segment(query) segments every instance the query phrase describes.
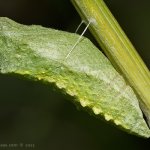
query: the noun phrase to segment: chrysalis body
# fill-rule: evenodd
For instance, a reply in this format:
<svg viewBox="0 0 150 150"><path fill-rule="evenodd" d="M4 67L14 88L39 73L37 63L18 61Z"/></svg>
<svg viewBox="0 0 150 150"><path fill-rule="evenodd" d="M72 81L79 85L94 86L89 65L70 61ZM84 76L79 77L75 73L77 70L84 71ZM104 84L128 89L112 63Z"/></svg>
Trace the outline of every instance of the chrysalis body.
<svg viewBox="0 0 150 150"><path fill-rule="evenodd" d="M150 131L144 119L138 103L138 99L129 85L125 81L121 75L116 71L108 59L86 38L84 38L79 42L66 60L62 61L70 51L72 47L78 39L79 35L42 27L40 26L27 26L18 24L13 21L6 18L0 18L0 72L4 74L16 74L31 79L43 81L59 89L64 93L71 96L73 101L84 107L88 107L94 114L103 117L106 121L110 121L127 131L131 133L146 137L150 137Z"/></svg>

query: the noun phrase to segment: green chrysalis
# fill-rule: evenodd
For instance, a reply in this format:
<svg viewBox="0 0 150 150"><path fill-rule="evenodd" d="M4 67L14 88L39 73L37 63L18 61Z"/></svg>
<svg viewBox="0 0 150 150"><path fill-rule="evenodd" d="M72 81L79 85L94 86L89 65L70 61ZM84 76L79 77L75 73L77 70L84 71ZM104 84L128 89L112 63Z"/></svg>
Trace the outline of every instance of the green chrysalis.
<svg viewBox="0 0 150 150"><path fill-rule="evenodd" d="M66 94L72 96L72 100L80 104L84 107L88 107L96 115L100 116L129 132L144 137L150 137L150 131L144 119L138 103L138 99L131 88L125 81L121 75L116 71L109 61L87 38L83 38L76 46L69 57L64 61L62 61L67 55L76 41L79 39L79 35L46 28L39 26L27 26L19 24L7 18L0 18L0 72L4 74L17 74L24 77L45 82L54 85Z"/></svg>

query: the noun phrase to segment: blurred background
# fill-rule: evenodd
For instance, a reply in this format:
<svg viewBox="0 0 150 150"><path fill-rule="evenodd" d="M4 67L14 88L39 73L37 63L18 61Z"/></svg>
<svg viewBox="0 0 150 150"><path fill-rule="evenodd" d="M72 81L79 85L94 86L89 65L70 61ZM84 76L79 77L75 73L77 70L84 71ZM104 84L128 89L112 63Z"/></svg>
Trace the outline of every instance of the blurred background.
<svg viewBox="0 0 150 150"><path fill-rule="evenodd" d="M47 150L45 149L56 150L113 150L111 149L120 150L125 150L129 149L136 150L143 150L150 146L150 139L143 139L126 133L90 115L82 110L76 108L76 106L69 101L62 95L53 90L47 85L5 75L0 75L0 149L4 149L4 144L18 144L18 146L12 145L9 148L7 145L7 149L26 149ZM36 24L65 31L74 32L81 20L78 14L69 0L0 0L0 16L8 17L20 23L29 25ZM104 0L130 39L149 68L150 68L150 44L149 40L150 38L150 0L108 0ZM95 42L88 31L85 36L89 37L94 42Z"/></svg>

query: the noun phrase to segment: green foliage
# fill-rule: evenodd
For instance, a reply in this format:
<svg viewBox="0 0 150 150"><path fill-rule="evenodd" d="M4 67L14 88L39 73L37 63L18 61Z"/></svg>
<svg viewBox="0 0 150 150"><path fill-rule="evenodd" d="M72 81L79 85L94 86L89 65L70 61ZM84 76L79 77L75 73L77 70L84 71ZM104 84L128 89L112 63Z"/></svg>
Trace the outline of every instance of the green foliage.
<svg viewBox="0 0 150 150"><path fill-rule="evenodd" d="M107 121L111 122L125 130L136 135L146 137L150 137L150 132L140 110L137 98L132 89L126 83L122 77L113 67L107 58L87 39L83 38L75 48L67 59L65 58L79 37L78 35L46 28L39 26L29 26L21 25L7 18L0 18L0 72L4 74L14 74L31 79L45 82L61 90L63 93L71 96L72 100L83 107L87 107L94 114L103 118Z"/></svg>

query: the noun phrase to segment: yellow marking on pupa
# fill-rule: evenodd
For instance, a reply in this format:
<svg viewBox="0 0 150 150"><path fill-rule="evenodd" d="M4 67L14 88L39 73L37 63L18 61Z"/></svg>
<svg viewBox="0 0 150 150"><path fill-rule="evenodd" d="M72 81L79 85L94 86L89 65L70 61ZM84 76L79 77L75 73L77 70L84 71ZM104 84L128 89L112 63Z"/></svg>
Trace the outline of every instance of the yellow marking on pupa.
<svg viewBox="0 0 150 150"><path fill-rule="evenodd" d="M106 120L108 121L114 118L111 117L113 116L111 116L107 114L104 115Z"/></svg>
<svg viewBox="0 0 150 150"><path fill-rule="evenodd" d="M84 100L80 100L80 102L83 108L84 107L91 105L90 104L90 102Z"/></svg>
<svg viewBox="0 0 150 150"><path fill-rule="evenodd" d="M56 83L57 87L61 88L59 89L65 88L65 85L64 84L59 82L58 84L58 82Z"/></svg>
<svg viewBox="0 0 150 150"><path fill-rule="evenodd" d="M103 112L102 111L100 108L95 107L92 108L94 113L95 114L97 115Z"/></svg>
<svg viewBox="0 0 150 150"><path fill-rule="evenodd" d="M118 120L114 120L114 123L117 125L121 125L121 122Z"/></svg>

